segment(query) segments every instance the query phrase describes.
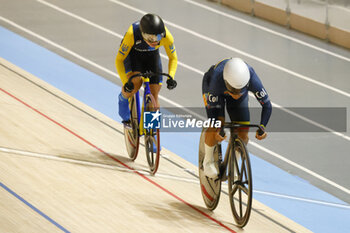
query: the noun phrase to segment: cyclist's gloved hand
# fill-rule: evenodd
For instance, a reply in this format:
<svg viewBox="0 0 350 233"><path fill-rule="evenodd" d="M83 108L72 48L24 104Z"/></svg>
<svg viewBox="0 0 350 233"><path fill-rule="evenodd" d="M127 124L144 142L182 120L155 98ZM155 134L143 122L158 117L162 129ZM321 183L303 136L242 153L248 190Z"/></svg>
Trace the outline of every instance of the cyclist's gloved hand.
<svg viewBox="0 0 350 233"><path fill-rule="evenodd" d="M262 140L262 139L266 138L267 134L265 131L264 126L260 125L263 126L256 131L256 136L255 136L258 140Z"/></svg>
<svg viewBox="0 0 350 233"><path fill-rule="evenodd" d="M124 91L128 93L131 93L134 89L134 84L131 82L127 82L124 86Z"/></svg>
<svg viewBox="0 0 350 233"><path fill-rule="evenodd" d="M167 88L170 90L174 89L177 85L177 82L172 78L168 78L167 81Z"/></svg>
<svg viewBox="0 0 350 233"><path fill-rule="evenodd" d="M226 136L224 131L220 129L212 129L215 130L215 139L217 142L221 142L227 138L227 136Z"/></svg>

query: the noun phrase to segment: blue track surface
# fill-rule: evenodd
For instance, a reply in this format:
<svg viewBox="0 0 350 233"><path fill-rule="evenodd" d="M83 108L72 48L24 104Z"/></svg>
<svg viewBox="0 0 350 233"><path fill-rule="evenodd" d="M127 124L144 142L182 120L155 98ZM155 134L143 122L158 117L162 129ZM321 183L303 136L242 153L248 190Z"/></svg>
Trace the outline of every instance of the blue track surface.
<svg viewBox="0 0 350 233"><path fill-rule="evenodd" d="M347 204L323 191L311 185L305 181L293 176L255 156L251 155L253 175L254 187L255 192L253 197L307 228L315 232L348 232L350 228L350 208ZM0 27L0 56L74 97L84 103L106 115L120 122L121 120L117 113L117 97L120 91L120 87L89 71L28 40ZM194 164L197 164L197 160L199 133L162 133L162 146L163 146L181 156ZM326 202L324 204L308 202L303 200L296 200L292 197L302 198ZM274 193L284 195L277 197L266 193ZM326 203L335 203L340 206L331 206Z"/></svg>

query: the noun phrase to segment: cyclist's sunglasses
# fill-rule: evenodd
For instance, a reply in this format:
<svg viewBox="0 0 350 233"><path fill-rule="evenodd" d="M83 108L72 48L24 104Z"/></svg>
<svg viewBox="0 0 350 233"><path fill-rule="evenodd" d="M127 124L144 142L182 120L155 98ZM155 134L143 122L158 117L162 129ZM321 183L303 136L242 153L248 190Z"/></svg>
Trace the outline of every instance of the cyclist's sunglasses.
<svg viewBox="0 0 350 233"><path fill-rule="evenodd" d="M226 87L229 92L235 95L242 94L247 90L248 86L249 85L247 85L240 89L237 89L229 85L227 81L226 83L226 79L225 81Z"/></svg>
<svg viewBox="0 0 350 233"><path fill-rule="evenodd" d="M154 35L152 34L142 33L142 35L145 41L152 43L159 42L162 38L163 37L162 34Z"/></svg>

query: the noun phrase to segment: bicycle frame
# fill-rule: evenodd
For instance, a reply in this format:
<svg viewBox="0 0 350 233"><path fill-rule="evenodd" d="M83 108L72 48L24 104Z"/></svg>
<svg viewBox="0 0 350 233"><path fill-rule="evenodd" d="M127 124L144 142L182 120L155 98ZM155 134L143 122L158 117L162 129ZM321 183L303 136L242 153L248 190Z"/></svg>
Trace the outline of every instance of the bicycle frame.
<svg viewBox="0 0 350 233"><path fill-rule="evenodd" d="M160 75L165 76L169 78L171 78L171 76L169 74L165 73L160 73L147 72L143 73L138 73L130 77L128 82L131 82L132 79L136 77L142 77L142 78L144 89L143 102L142 109L141 111L140 102L139 91L135 92L136 98L137 112L138 116L139 130L139 135L144 135L143 122L143 114L144 110L146 107L146 100L147 96L151 94L149 80L150 82L150 77L154 76L155 75Z"/></svg>
<svg viewBox="0 0 350 233"><path fill-rule="evenodd" d="M222 148L221 144L222 143L218 144L219 162L219 175L218 179L222 180L223 181L227 180L226 171L227 171L227 167L230 155L230 151L235 149L235 142L234 144L235 139L239 136L236 134L231 134L231 138L229 139L229 143L227 147L227 149L225 153L224 161L222 161Z"/></svg>
<svg viewBox="0 0 350 233"><path fill-rule="evenodd" d="M230 128L231 135L224 159L222 156L222 151L221 144L217 144L217 149L214 150L214 158L219 166L219 175L216 179L208 178L205 174L203 168L203 160L205 155L205 151L204 147L205 143L205 136L206 130L203 129L200 140L199 151L199 174L202 196L205 203L208 209L213 210L217 207L220 198L221 188L221 182L227 180L229 192L228 193L230 202L231 210L237 226L244 227L248 221L250 216L252 201L252 177L250 161L248 151L242 139L238 138L237 129L241 127L245 128L248 127L256 127L260 129L259 135L263 133L263 128L258 125L250 125L230 123L225 123L223 128Z"/></svg>
<svg viewBox="0 0 350 233"><path fill-rule="evenodd" d="M221 144L222 143L218 144L219 161L221 157L220 166L220 172L219 179L225 179L222 181L226 180L224 175L227 170L227 167L230 155L230 151L235 149L235 141L238 137L237 131L236 133L235 130L241 127L249 127L247 128L256 127L260 129L260 130L264 130L263 129L260 125L252 124L243 124L229 123L225 123L224 126L224 128L230 128L230 135L229 144L228 144L224 159L224 161L222 161L222 149Z"/></svg>
<svg viewBox="0 0 350 233"><path fill-rule="evenodd" d="M153 112L157 108L157 104L151 92L150 87L150 77L157 75L162 75L171 78L170 74L162 73L157 73L148 72L144 73L138 73L130 77L128 81L130 85L130 83L133 78L138 77L142 77L144 89L143 102L141 106L139 92L138 90L129 100L130 113L130 127L124 127L124 137L127 150L128 154L133 162L137 157L139 145L140 136L144 135L146 156L149 167L152 175L155 174L159 166L160 152L161 148L160 143L160 132L158 128L154 129L153 128L147 129L144 128L144 111L149 111Z"/></svg>
<svg viewBox="0 0 350 233"><path fill-rule="evenodd" d="M136 95L135 93L136 97L136 101L138 113L139 131L139 135L144 135L143 120L143 116L144 110L146 107L146 101L147 95L151 94L150 89L149 82L149 78L146 78L142 77L144 89L143 101L142 110L141 109L140 104L139 91L137 91Z"/></svg>

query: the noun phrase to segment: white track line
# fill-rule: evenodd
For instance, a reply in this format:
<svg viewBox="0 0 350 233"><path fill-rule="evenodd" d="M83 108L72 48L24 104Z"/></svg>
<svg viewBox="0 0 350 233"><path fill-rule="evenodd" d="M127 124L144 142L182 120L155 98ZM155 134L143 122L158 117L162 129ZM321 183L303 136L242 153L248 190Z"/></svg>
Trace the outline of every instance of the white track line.
<svg viewBox="0 0 350 233"><path fill-rule="evenodd" d="M348 136L339 132L336 132L330 128L316 122L299 114L292 111L283 107L282 106L272 102L271 100L271 102L273 107L279 108L280 109L287 113L296 117L300 119L313 125L331 133L344 139L348 141L350 141L350 136ZM251 93L248 93L252 96L255 96Z"/></svg>
<svg viewBox="0 0 350 233"><path fill-rule="evenodd" d="M109 70L95 63L90 60L83 57L70 50L51 41L15 23L11 21L0 16L0 20L2 20L7 23L33 36L55 47L60 49L65 52L87 63L92 66L101 70L116 77L119 77L116 73ZM350 191L347 189L321 176L285 158L281 156L276 156L274 155L278 155L278 154L272 151L253 142L250 142L250 144L274 156L278 158L292 166L299 168L303 168L302 170L313 176L317 178L321 177L322 179L321 180L343 191L345 190L345 192L350 193ZM161 98L161 99L177 107L181 108L185 108L185 107L170 100L164 97L160 96L158 97Z"/></svg>
<svg viewBox="0 0 350 233"><path fill-rule="evenodd" d="M120 78L118 74L107 69L108 68L103 67L92 61L86 58L85 58L78 54L58 44L27 29L7 19L0 16L0 20L1 20L35 37L54 47L55 47L78 59L86 63L111 75L117 78ZM168 99L160 95L159 94L159 98L172 105L181 108L179 107L184 108L184 107L171 100Z"/></svg>
<svg viewBox="0 0 350 233"><path fill-rule="evenodd" d="M1 147L0 148L0 152L22 156L29 157L44 159L81 165L101 168L133 173L136 171L144 175L160 178L173 180L185 182L190 183L199 184L199 179L187 178L178 176L174 176L167 174L163 174L159 173L152 175L147 171L136 169L134 171L120 166L104 164L100 163L74 159L62 157L56 155L37 153L26 151ZM254 193L281 198L293 200L321 205L333 207L346 209L350 209L349 205L340 204L304 198L281 194L276 193L257 190L253 190ZM223 186L227 188L227 184L224 183Z"/></svg>
<svg viewBox="0 0 350 233"><path fill-rule="evenodd" d="M197 6L203 8L207 10L226 17L240 22L259 29L275 35L292 41L311 48L327 54L338 58L346 61L350 62L350 58L346 57L319 47L313 45L309 43L303 41L281 33L275 31L270 29L251 22L221 11L215 9L206 5L196 2L192 0L182 0L184 1Z"/></svg>
<svg viewBox="0 0 350 233"><path fill-rule="evenodd" d="M90 21L77 15L72 13L57 6L47 2L43 0L37 0L37 1L58 11L72 17L81 21L87 24L117 37L121 39L123 38L122 35L121 35L101 26ZM349 141L350 141L350 137L347 136L338 132L335 132L331 129L318 123L311 120L300 115L289 110L284 108L276 103L272 103L274 107L280 108L280 109L305 121L323 129L330 132L335 135L343 138ZM178 63L182 66L203 76L205 73L197 69L183 63ZM199 116L198 114L194 114L196 116L200 118L198 119L202 119L205 120L204 118ZM164 58L168 59L169 58L165 55L161 54ZM254 95L250 93L249 93L252 97ZM194 113L191 111L192 114Z"/></svg>
<svg viewBox="0 0 350 233"><path fill-rule="evenodd" d="M21 26L17 24L12 21L0 16L0 20L1 20L37 38L51 45L52 46L57 48L84 62L113 76L120 79L119 75L116 73L111 71L106 68L101 66L94 62L86 58L85 58L78 54L54 42L44 37L39 35L36 33ZM161 95L157 96L162 100L176 107L180 108L185 109L185 111L199 118L202 118L202 116L183 106Z"/></svg>
<svg viewBox="0 0 350 233"><path fill-rule="evenodd" d="M310 203L321 205L329 206L339 208L346 209L350 209L350 205L341 204L333 203L322 201L305 198L302 198L288 195L280 194L269 192L257 190L253 190L254 193L271 196L287 199L300 201Z"/></svg>
<svg viewBox="0 0 350 233"><path fill-rule="evenodd" d="M322 181L331 185L332 186L337 188L348 194L350 194L350 190L328 179L306 168L286 158L281 155L270 150L252 141L251 141L248 143L263 151L273 156L278 159L283 161L297 168Z"/></svg>
<svg viewBox="0 0 350 233"><path fill-rule="evenodd" d="M180 30L184 31L197 37L210 42L224 48L240 54L244 56L248 57L259 62L289 74L298 78L309 82L325 88L333 91L346 97L350 98L350 94L345 91L336 88L321 82L308 77L278 65L248 53L228 45L218 41L214 39L201 34L171 22L164 20L165 23ZM146 14L147 12L141 10L129 5L116 0L108 0L110 1L117 4L141 14Z"/></svg>
<svg viewBox="0 0 350 233"><path fill-rule="evenodd" d="M38 2L43 4L56 10L69 16L79 20L89 25L101 30L118 38L121 39L123 38L123 35L117 33L111 30L101 26L95 23L77 15L72 13L57 6L53 4L47 2L43 0L37 0ZM189 66L185 64L180 61L178 61L178 65L183 67L200 74L203 75L203 73L197 69L193 67ZM168 56L162 53L160 53L161 57L167 60L169 60Z"/></svg>
<svg viewBox="0 0 350 233"><path fill-rule="evenodd" d="M106 169L116 170L119 171L133 173L136 171L144 175L154 177L169 179L193 183L199 183L198 180L177 176L172 176L167 174L157 173L155 175L151 175L149 171L142 170L133 168L133 170L123 167L115 165L111 165L100 163L81 160L62 157L55 155L39 153L37 153L26 151L0 147L0 151L5 153L14 154L22 156L38 158L51 160L70 163L75 164L90 166Z"/></svg>

